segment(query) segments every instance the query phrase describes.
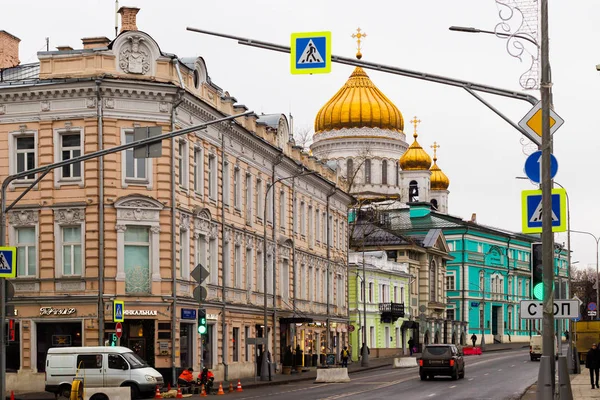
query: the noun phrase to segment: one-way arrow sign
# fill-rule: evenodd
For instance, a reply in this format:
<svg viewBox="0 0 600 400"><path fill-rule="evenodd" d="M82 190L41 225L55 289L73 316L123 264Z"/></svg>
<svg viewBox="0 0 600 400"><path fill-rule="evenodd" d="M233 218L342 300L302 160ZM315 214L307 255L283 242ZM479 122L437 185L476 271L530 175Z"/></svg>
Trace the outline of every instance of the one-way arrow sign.
<svg viewBox="0 0 600 400"><path fill-rule="evenodd" d="M191 272L192 278L198 282L199 286L194 289L193 296L195 300L199 303L203 303L207 296L207 292L206 288L202 286L203 281L208 277L209 272L200 262Z"/></svg>

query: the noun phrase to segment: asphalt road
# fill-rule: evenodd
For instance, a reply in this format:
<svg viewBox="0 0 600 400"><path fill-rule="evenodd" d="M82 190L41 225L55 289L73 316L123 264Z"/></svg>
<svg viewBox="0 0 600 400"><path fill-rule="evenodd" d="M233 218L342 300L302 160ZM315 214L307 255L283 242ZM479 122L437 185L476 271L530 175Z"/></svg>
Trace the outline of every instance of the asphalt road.
<svg viewBox="0 0 600 400"><path fill-rule="evenodd" d="M278 386L271 386L247 389L241 394L235 396L237 400L267 398L293 400L319 399L324 400L347 399L351 400L386 399L400 398L413 400L422 399L470 399L474 400L495 399L517 399L526 389L537 380L539 362L530 362L528 350L519 350L484 354L480 356L466 356L466 374L465 379L454 381L449 378L440 377L433 380L421 381L418 375L418 368L402 369L381 369L351 374L351 383L337 384L315 384L311 382L300 382Z"/></svg>

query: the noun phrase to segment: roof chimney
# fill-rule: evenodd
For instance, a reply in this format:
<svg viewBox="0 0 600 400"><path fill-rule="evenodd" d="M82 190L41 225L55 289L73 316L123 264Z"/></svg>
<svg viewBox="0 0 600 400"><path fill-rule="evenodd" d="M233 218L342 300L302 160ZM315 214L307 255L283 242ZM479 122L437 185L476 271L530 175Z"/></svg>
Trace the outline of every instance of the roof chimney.
<svg viewBox="0 0 600 400"><path fill-rule="evenodd" d="M476 213L472 213L471 219L471 223L472 222L476 223L477 221L477 217Z"/></svg>
<svg viewBox="0 0 600 400"><path fill-rule="evenodd" d="M3 30L0 30L0 69L10 68L19 65L20 61L18 56L20 39L9 33Z"/></svg>
<svg viewBox="0 0 600 400"><path fill-rule="evenodd" d="M83 38L81 39L84 47L84 49L89 49L106 47L109 45L110 41L111 40L106 37L102 36L103 37L93 37Z"/></svg>
<svg viewBox="0 0 600 400"><path fill-rule="evenodd" d="M71 51L74 49L70 46L66 45L62 46L58 46L55 48L59 51Z"/></svg>
<svg viewBox="0 0 600 400"><path fill-rule="evenodd" d="M121 15L121 29L120 33L127 31L134 30L138 30L136 23L136 14L139 12L140 8L132 7L128 7L122 6L118 11Z"/></svg>

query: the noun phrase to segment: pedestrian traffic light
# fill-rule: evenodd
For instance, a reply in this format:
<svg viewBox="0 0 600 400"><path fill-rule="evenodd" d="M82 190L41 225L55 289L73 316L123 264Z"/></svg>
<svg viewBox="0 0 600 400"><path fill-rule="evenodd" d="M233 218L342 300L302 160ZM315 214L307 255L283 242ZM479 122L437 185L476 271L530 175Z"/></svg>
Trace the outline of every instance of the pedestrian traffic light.
<svg viewBox="0 0 600 400"><path fill-rule="evenodd" d="M198 332L201 336L207 333L207 329L206 310L204 309L198 309Z"/></svg>
<svg viewBox="0 0 600 400"><path fill-rule="evenodd" d="M8 341L10 342L14 342L16 337L16 329L15 320L13 319L9 319L8 328Z"/></svg>
<svg viewBox="0 0 600 400"><path fill-rule="evenodd" d="M539 300L543 300L543 273L542 250L542 243L532 243L531 248L531 292L532 298Z"/></svg>
<svg viewBox="0 0 600 400"><path fill-rule="evenodd" d="M109 337L109 342L110 346L116 346L117 344L117 339L118 341L117 334L115 333L111 333Z"/></svg>

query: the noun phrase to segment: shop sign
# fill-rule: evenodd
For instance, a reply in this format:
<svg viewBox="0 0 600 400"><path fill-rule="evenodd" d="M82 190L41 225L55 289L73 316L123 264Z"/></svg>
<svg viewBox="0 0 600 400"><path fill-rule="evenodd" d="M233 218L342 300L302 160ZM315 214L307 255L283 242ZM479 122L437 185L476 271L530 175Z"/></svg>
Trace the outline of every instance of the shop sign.
<svg viewBox="0 0 600 400"><path fill-rule="evenodd" d="M65 347L71 346L71 335L52 335L52 346L55 347Z"/></svg>
<svg viewBox="0 0 600 400"><path fill-rule="evenodd" d="M169 354L169 343L165 341L161 341L160 340L159 345L160 354L164 356Z"/></svg>
<svg viewBox="0 0 600 400"><path fill-rule="evenodd" d="M40 316L64 315L72 315L76 313L76 308L61 308L45 307L41 307L40 310Z"/></svg>
<svg viewBox="0 0 600 400"><path fill-rule="evenodd" d="M128 309L124 311L124 315L129 316L157 316L157 310L132 310Z"/></svg>
<svg viewBox="0 0 600 400"><path fill-rule="evenodd" d="M218 314L207 314L207 320L218 320Z"/></svg>

